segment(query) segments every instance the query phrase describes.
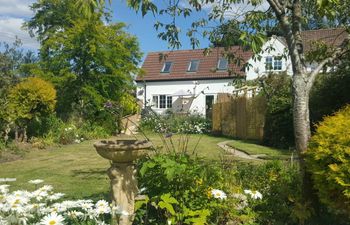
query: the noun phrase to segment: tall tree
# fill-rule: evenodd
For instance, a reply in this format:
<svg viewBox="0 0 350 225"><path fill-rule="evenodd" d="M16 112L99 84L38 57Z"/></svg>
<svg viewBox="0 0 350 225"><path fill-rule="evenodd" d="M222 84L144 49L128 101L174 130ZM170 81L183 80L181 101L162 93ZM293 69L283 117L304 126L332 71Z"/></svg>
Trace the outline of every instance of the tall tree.
<svg viewBox="0 0 350 225"><path fill-rule="evenodd" d="M110 23L106 25L104 21L109 20L108 14L98 8L86 16L79 11L74 1L66 0L61 1L51 0L44 0L34 4L32 8L36 14L25 24L30 32L36 35L41 44L40 51L42 76L54 83L58 91L57 100L57 112L64 118L72 117L73 113L81 119L87 119L91 121L104 121L105 113L102 109L105 102L110 101L123 105L124 96L131 93L133 89L132 75L137 73L138 69L137 65L141 57L137 39L124 31L124 24L114 24Z"/></svg>
<svg viewBox="0 0 350 225"><path fill-rule="evenodd" d="M37 61L37 57L33 52L29 51L25 51L21 48L22 44L20 40L16 38L13 44L4 43L0 43L0 49L1 47L0 56L0 114L0 137L2 132L6 143L9 133L11 129L11 124L14 122L8 110L7 109L9 105L8 94L9 89L13 86L19 81L21 77L24 77L28 74L22 69L31 65Z"/></svg>

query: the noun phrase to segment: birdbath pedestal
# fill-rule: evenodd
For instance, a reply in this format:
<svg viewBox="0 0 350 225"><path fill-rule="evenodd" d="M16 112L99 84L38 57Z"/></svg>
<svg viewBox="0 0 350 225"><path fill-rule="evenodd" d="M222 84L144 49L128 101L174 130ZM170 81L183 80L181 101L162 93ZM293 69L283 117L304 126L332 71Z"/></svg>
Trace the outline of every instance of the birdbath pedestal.
<svg viewBox="0 0 350 225"><path fill-rule="evenodd" d="M94 145L98 154L104 158L112 161L111 166L107 172L110 179L112 203L112 207L117 207L119 212L119 225L131 225L134 217L134 200L138 192L137 181L134 173L136 173L133 162L138 159L147 155L152 146L151 142L135 140L126 139L112 141L110 140L103 140L96 143ZM112 217L114 221L116 218L112 211Z"/></svg>

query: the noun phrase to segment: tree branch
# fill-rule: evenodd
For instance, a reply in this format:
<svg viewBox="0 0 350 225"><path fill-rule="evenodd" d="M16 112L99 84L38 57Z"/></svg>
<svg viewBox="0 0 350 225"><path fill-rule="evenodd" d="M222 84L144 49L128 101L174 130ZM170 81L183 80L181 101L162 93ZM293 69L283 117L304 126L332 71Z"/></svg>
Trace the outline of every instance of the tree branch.
<svg viewBox="0 0 350 225"><path fill-rule="evenodd" d="M343 42L340 47L338 47L332 55L320 62L318 66L316 67L314 71L311 72L308 78L307 85L307 91L310 91L313 84L317 76L324 66L328 63L338 58L340 58L347 53L350 52L350 49L346 46L349 44L350 40L350 33L348 36Z"/></svg>

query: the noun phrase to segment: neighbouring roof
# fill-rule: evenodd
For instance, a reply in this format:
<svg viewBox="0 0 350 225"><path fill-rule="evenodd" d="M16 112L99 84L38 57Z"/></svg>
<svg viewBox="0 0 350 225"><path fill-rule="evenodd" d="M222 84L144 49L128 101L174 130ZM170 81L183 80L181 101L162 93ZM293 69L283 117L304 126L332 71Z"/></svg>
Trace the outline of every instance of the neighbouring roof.
<svg viewBox="0 0 350 225"><path fill-rule="evenodd" d="M204 55L204 49L186 50L180 50L148 53L143 64L142 68L145 72L145 76L138 76L135 81L149 81L172 80L193 80L206 79L229 78L239 75L244 76L243 65L254 54L250 51L243 51L239 46L234 46L229 51L236 56L234 57L243 59L240 67L235 63L231 63L227 66L231 72L230 74L227 70L217 70L218 61L224 52L223 48L214 48L208 55ZM200 60L197 72L187 72L191 60ZM161 73L165 62L172 62L171 68L169 73ZM161 55L166 56L165 58L161 60Z"/></svg>
<svg viewBox="0 0 350 225"><path fill-rule="evenodd" d="M339 28L335 28L333 29L325 29L313 30L305 31L301 32L301 36L303 41L304 52L309 52L312 48L312 43L316 42L323 42L329 46L336 47L340 46L345 39L347 38L348 34L345 29Z"/></svg>
<svg viewBox="0 0 350 225"><path fill-rule="evenodd" d="M156 81L179 80L216 79L231 78L237 75L243 76L245 75L243 66L253 55L252 51L244 51L238 46L232 46L230 52L234 54L236 58L241 58L242 61L239 67L236 63L231 63L228 67L231 72L230 74L227 70L217 70L218 61L224 52L224 48L218 48L212 49L211 53L207 55L204 55L204 49L165 51L148 53L142 67L145 73L143 76L137 76L136 80L137 82L146 81ZM312 47L312 43L319 41L325 42L327 45L337 47L344 41L348 34L344 29L338 28L334 29L326 29L303 31L301 34L303 40L304 52L308 52ZM191 60L200 60L199 66L197 72L188 72L188 67ZM161 72L165 62L172 62L169 74ZM278 39L285 43L282 37ZM161 55L166 56L166 57L162 59Z"/></svg>

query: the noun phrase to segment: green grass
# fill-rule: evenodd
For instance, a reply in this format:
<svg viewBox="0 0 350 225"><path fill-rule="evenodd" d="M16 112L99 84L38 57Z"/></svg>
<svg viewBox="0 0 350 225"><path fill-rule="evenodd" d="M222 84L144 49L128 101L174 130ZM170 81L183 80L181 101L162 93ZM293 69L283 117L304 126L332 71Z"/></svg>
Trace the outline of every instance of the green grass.
<svg viewBox="0 0 350 225"><path fill-rule="evenodd" d="M17 178L17 182L11 182L10 185L15 189L26 189L31 190L35 187L26 181L34 179L41 179L45 180L45 184L49 184L53 185L56 191L65 193L71 198L93 198L95 199L104 197L108 192L109 183L108 178L105 172L109 166L109 162L98 156L93 147L93 141L87 141L80 144L69 145L61 147L54 147L44 150L31 150L23 159L0 164L1 168L0 173L0 178Z"/></svg>
<svg viewBox="0 0 350 225"><path fill-rule="evenodd" d="M265 159L289 159L291 156L292 152L288 150L274 148L260 145L255 143L251 141L237 140L232 140L232 142L228 143L228 145L236 149L244 152L250 155L263 155L258 157L258 158Z"/></svg>
<svg viewBox="0 0 350 225"><path fill-rule="evenodd" d="M189 141L187 151L189 153L195 152L198 156L203 157L208 159L219 160L224 153L224 152L221 148L217 146L217 143L229 140L231 139L223 137L218 137L206 135L193 134L189 136ZM146 133L147 137L151 140L154 146L164 152L175 149L177 151L182 148L179 145L179 141L184 139L186 135L179 135L175 134L170 138L164 138L167 144L168 150L164 145L158 133Z"/></svg>
<svg viewBox="0 0 350 225"><path fill-rule="evenodd" d="M91 198L96 200L100 198L107 198L109 187L109 179L106 172L109 166L109 162L98 155L93 146L93 141L86 141L80 144L76 144L59 147L53 147L43 150L30 150L22 159L10 162L0 163L0 178L17 178L16 182L9 183L14 190L21 189L33 190L34 186L26 182L33 179L43 179L45 183L53 185L56 192L62 192L66 194L67 198L73 199L84 198ZM216 144L219 142L228 140L230 139L219 137L214 137L202 135L197 147L197 154L210 160L219 160L223 152ZM190 140L188 148L191 152L201 135L194 135ZM148 135L155 145L161 145L161 140L157 134L152 133ZM172 139L175 146L179 136L175 135ZM171 140L167 139L168 143Z"/></svg>

